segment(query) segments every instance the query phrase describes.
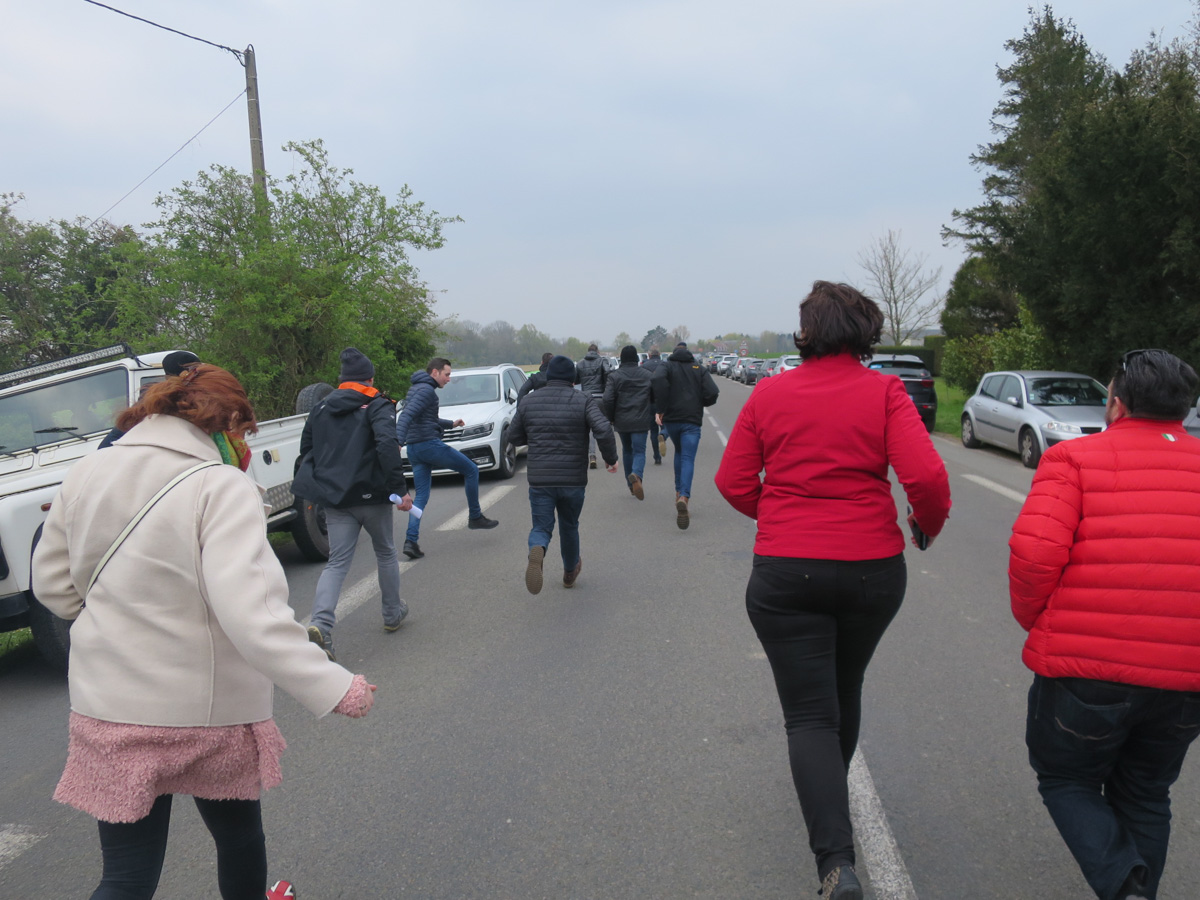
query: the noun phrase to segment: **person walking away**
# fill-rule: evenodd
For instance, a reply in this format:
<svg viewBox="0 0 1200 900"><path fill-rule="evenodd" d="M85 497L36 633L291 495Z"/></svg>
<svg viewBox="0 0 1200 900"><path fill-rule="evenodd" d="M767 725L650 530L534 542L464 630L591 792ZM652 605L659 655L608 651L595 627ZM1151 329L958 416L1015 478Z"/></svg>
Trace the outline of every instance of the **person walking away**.
<svg viewBox="0 0 1200 900"><path fill-rule="evenodd" d="M581 392L591 396L598 406L603 395L610 369L609 358L599 356L597 344L591 343L585 356L576 367L575 384L579 385ZM596 438L590 435L588 442L588 460L590 469L597 469L596 452Z"/></svg>
<svg viewBox="0 0 1200 900"><path fill-rule="evenodd" d="M612 430L599 405L589 393L573 390L576 379L575 365L567 356L556 355L547 367L547 385L531 393L520 403L510 428L510 436L514 443L528 445L527 475L532 519L525 576L526 586L531 594L539 594L543 583L543 560L553 534L556 515L560 531L560 550L564 567L563 586L573 588L581 570L579 525L588 479L588 434L595 438L608 472L616 472L617 454Z"/></svg>
<svg viewBox="0 0 1200 900"><path fill-rule="evenodd" d="M330 547L329 558L318 581L308 632L309 638L335 660L332 633L336 620L336 605L355 553L360 530L367 530L376 558L385 632L397 631L409 610L400 596L399 560L395 548L391 494L402 497L396 508L405 511L411 508L399 447L395 437L395 402L374 387L374 365L364 354L351 346L340 353L340 385L311 411L302 433L297 469L291 492L324 508Z"/></svg>
<svg viewBox="0 0 1200 900"><path fill-rule="evenodd" d="M701 435L704 408L716 403L719 391L706 367L699 365L684 342L680 342L664 364L653 375L652 390L657 422L674 446L675 501L677 525L680 529L688 529L690 522L690 503L695 459Z"/></svg>
<svg viewBox="0 0 1200 900"><path fill-rule="evenodd" d="M245 473L250 457L243 438L257 429L254 411L237 379L217 366L198 364L149 387L141 399L117 418L124 436L109 450L80 459L68 473L52 505L33 557L33 584L39 601L57 616L73 621L68 675L70 702L67 761L54 798L97 818L103 870L92 900L146 900L156 892L166 852L173 794L191 795L217 850L217 891L224 900L262 899L267 888L267 859L260 796L281 782L280 761L285 743L272 715L274 684L282 687L317 717L332 712L360 718L372 708L374 686L331 661L310 643L289 604L286 576L267 538L261 492ZM214 896L213 888L198 884L190 896Z"/></svg>
<svg viewBox="0 0 1200 900"><path fill-rule="evenodd" d="M539 370L528 377L525 382L518 391L517 400L518 404L526 394L539 388L545 386L547 380L545 374L547 368L550 360L554 354L549 351L543 354Z"/></svg>
<svg viewBox="0 0 1200 900"><path fill-rule="evenodd" d="M449 469L463 476L469 514L468 529L490 529L498 526L498 521L484 516L479 501L479 473L477 464L456 449L449 446L442 439L446 428L462 428L466 423L461 419L452 421L440 418L439 400L436 392L449 382L452 370L450 362L440 356L431 359L425 369L412 375L412 382L396 424L396 438L399 444L407 448L408 461L412 469L416 494L414 504L423 513L429 500L432 483L432 470ZM410 512L403 551L411 560L425 556L419 545L420 518Z"/></svg>
<svg viewBox="0 0 1200 900"><path fill-rule="evenodd" d="M1181 426L1197 390L1197 372L1166 350L1134 350L1124 355L1109 384L1104 432L1058 443L1044 453L1010 540L1009 583L1013 615L1028 634L1021 659L1035 673L1028 697L1026 741L1042 800L1092 890L1103 900L1156 897L1167 854L1170 825L1170 788L1179 775L1188 749L1200 732L1200 442Z"/></svg>
<svg viewBox="0 0 1200 900"><path fill-rule="evenodd" d="M657 419L652 416L649 433L650 443L653 455L654 465L661 465L662 459L666 452L666 440L665 435L661 434ZM657 347L652 347L648 352L648 358L640 365L652 375L664 362Z"/></svg>
<svg viewBox="0 0 1200 900"><path fill-rule="evenodd" d="M906 586L905 545L887 472L894 470L914 511L910 518L933 540L942 529L951 505L947 473L900 378L861 365L880 339L883 317L878 305L849 285L818 281L800 306L800 331L795 343L805 364L765 382L749 396L733 428L715 480L726 501L758 524L752 569L745 595L746 609L772 669L784 717L791 771L825 900L862 900L857 873L846 776L859 736L863 680L872 655L903 600ZM847 433L845 421L857 424Z"/></svg>
<svg viewBox="0 0 1200 900"><path fill-rule="evenodd" d="M639 500L644 500L643 480L646 454L645 449L647 433L654 418L651 390L651 373L640 366L636 347L628 345L620 350L620 366L608 376L602 403L604 413L620 436L622 447L622 461L626 479L631 493Z"/></svg>

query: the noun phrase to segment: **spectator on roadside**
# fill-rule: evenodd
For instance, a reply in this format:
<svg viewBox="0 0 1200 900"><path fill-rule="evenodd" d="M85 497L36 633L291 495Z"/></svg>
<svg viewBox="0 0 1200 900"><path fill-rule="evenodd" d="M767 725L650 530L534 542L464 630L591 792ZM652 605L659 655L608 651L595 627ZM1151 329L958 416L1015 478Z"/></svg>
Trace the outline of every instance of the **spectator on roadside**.
<svg viewBox="0 0 1200 900"><path fill-rule="evenodd" d="M657 419L652 417L649 433L651 448L655 465L661 465L662 459L666 452L666 438L660 431ZM641 363L642 367L652 374L664 363L657 347L652 347L648 352L647 359Z"/></svg>
<svg viewBox="0 0 1200 900"><path fill-rule="evenodd" d="M704 408L717 402L719 391L706 367L699 365L684 342L679 342L666 362L653 374L652 387L657 422L674 446L675 505L677 516L677 527L687 530L690 522L690 502L695 459L700 439Z"/></svg>
<svg viewBox="0 0 1200 900"><path fill-rule="evenodd" d="M466 423L461 419L452 421L440 418L439 400L436 392L450 381L452 368L449 360L435 356L424 369L411 376L412 383L396 423L396 438L400 446L406 447L409 463L412 469L416 493L414 504L423 514L431 494L432 470L447 469L462 474L469 513L468 529L493 529L500 523L483 515L479 500L479 471L475 462L442 440L445 428L462 428ZM420 517L410 512L403 551L409 559L418 559L425 555L419 547Z"/></svg>
<svg viewBox="0 0 1200 900"><path fill-rule="evenodd" d="M601 402L610 369L609 358L599 356L597 344L591 342L585 356L575 368L575 384L579 385L581 392L591 396L598 406ZM597 469L596 452L596 438L590 435L588 445L588 460L590 469Z"/></svg>
<svg viewBox="0 0 1200 900"><path fill-rule="evenodd" d="M574 390L576 367L568 357L559 355L552 358L547 369L548 385L530 394L519 406L510 428L510 437L514 444L528 444L527 473L532 520L525 576L526 586L531 594L539 594L543 583L543 560L553 534L556 514L560 530L560 549L564 567L563 585L567 588L573 588L581 570L579 519L583 507L588 476L587 436L594 436L609 472L616 472L617 454L611 426L590 394Z"/></svg>
<svg viewBox="0 0 1200 900"><path fill-rule="evenodd" d="M800 306L800 329L796 343L805 364L786 378L768 379L749 396L733 428L715 479L718 490L735 509L758 522L753 568L746 590L746 610L771 665L784 715L791 770L825 900L862 900L857 874L846 777L859 737L862 685L871 656L903 600L906 586L905 545L887 472L894 469L914 510L912 517L932 540L941 531L951 504L946 470L900 378L862 366L880 339L883 317L878 305L849 285L817 281Z"/></svg>
<svg viewBox="0 0 1200 900"><path fill-rule="evenodd" d="M402 511L411 509L399 446L396 442L394 401L374 387L374 365L357 348L346 348L340 355L340 385L311 411L302 433L297 469L291 492L324 508L330 547L329 559L318 581L307 635L324 650L331 660L335 658L332 636L341 589L352 562L360 532L365 529L371 538L376 559L385 632L396 632L409 611L401 597L399 563L395 546L391 494L402 497L396 508Z"/></svg>
<svg viewBox="0 0 1200 900"><path fill-rule="evenodd" d="M278 684L318 717L332 711L359 718L371 709L373 685L333 663L309 643L288 602L288 581L267 537L261 494L244 472L250 460L243 436L256 430L255 414L239 382L222 368L198 364L149 388L141 400L117 418L125 435L108 453L85 456L70 469L50 510L33 558L33 580L38 600L54 614L72 621L69 673L70 709L68 758L54 798L96 817L104 868L94 898L150 898L156 891L166 850L173 794L190 794L216 845L218 886L222 898L263 898L267 883L267 859L259 795L279 783L284 740L272 717L273 687Z"/></svg>
<svg viewBox="0 0 1200 900"><path fill-rule="evenodd" d="M1166 859L1170 827L1170 788L1179 775L1189 746L1200 732L1200 442L1181 427L1198 387L1195 370L1165 350L1132 350L1120 360L1109 386L1105 432L1055 444L1043 456L1010 540L1009 582L1013 615L1028 633L1022 660L1035 673L1028 699L1026 741L1042 800L1091 888L1101 900L1155 897Z"/></svg>
<svg viewBox="0 0 1200 900"><path fill-rule="evenodd" d="M547 381L545 374L548 365L554 354L549 351L543 354L539 370L529 376L519 390L517 397L518 404L526 394L539 388L544 387Z"/></svg>
<svg viewBox="0 0 1200 900"><path fill-rule="evenodd" d="M638 365L639 359L635 346L627 345L620 350L620 366L609 375L602 402L603 410L621 439L624 472L631 493L639 500L644 500L643 480L645 464L645 449L647 433L654 420L654 413L651 392L651 373Z"/></svg>

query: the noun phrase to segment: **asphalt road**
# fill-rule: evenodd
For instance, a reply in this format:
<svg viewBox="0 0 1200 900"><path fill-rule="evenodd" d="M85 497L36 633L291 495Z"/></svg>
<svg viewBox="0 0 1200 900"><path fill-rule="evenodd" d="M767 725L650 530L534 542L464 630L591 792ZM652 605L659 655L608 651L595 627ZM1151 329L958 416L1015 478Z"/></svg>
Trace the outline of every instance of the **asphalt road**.
<svg viewBox="0 0 1200 900"><path fill-rule="evenodd" d="M313 718L282 692L276 717L289 743L282 785L264 798L272 877L296 881L302 900L345 898L778 898L816 895L816 877L789 774L782 720L769 668L742 608L755 526L721 502L712 483L726 434L750 389L718 378L722 392L701 440L689 531L675 528L671 460L647 470L645 502L631 498L620 474L593 471L582 519L583 572L573 591L560 587L556 540L548 556L546 588L531 597L522 583L529 515L522 461L514 480L483 482L484 507L502 526L482 533L455 526L465 506L459 479L437 481L420 540L427 557L406 567L401 587L413 613L399 633L383 633L369 544L361 544L342 603L356 606L334 630L340 662L380 685L375 709L367 719ZM1091 896L1039 800L1023 746L1025 696L1031 677L1018 657L1024 634L1008 614L1005 541L1032 475L1013 457L936 437L950 473L954 507L948 528L927 554L909 549L909 595L868 671L861 750L870 778L853 782L874 818L860 822L868 897L884 900L1045 897L1066 900ZM0 659L0 724L4 762L0 798L0 898L87 897L99 877L99 856L93 820L49 800L66 755L66 684L28 652ZM216 897L212 846L190 802L179 799L159 898ZM1200 881L1200 792L1194 760L1175 789L1175 832L1160 900L1191 900ZM319 567L280 547L298 613L307 615Z"/></svg>

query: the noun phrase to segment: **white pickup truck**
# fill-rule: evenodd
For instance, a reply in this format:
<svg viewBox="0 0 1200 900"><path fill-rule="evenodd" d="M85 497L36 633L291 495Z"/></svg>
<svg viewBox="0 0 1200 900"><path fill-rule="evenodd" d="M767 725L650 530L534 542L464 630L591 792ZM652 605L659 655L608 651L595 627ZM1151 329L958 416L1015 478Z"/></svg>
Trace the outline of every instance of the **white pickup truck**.
<svg viewBox="0 0 1200 900"><path fill-rule="evenodd" d="M50 506L70 465L96 449L113 426L116 415L136 400L145 387L166 377L161 365L166 352L136 355L125 344L0 375L0 633L29 626L40 653L53 665L66 668L69 623L55 617L39 604L31 589L31 556ZM302 431L309 411L333 388L327 384L314 384L302 389L297 400L297 415L259 423L259 432L247 439L253 454L249 474L266 492L268 531L290 530L301 552L312 561L327 560L329 548L322 509L293 496L290 490Z"/></svg>

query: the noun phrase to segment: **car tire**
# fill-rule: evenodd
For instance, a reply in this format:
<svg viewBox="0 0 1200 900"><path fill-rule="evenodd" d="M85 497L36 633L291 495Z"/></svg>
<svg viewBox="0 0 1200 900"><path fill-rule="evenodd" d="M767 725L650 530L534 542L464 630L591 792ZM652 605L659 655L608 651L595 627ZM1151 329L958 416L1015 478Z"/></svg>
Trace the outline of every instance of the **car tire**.
<svg viewBox="0 0 1200 900"><path fill-rule="evenodd" d="M1040 446L1035 435L1029 427L1021 429L1018 441L1018 450L1023 466L1032 469L1036 469L1040 460L1041 454Z"/></svg>
<svg viewBox="0 0 1200 900"><path fill-rule="evenodd" d="M964 413L961 418L961 440L964 447L971 449L976 449L980 447L981 443L977 438L975 434L973 423L969 415Z"/></svg>
<svg viewBox="0 0 1200 900"><path fill-rule="evenodd" d="M306 559L315 562L325 562L329 559L330 548L324 509L318 505L302 498L296 498L297 517L293 520L290 530L297 547Z"/></svg>
<svg viewBox="0 0 1200 900"><path fill-rule="evenodd" d="M517 451L515 446L509 439L508 429L506 426L502 431L499 446L499 456L497 460L496 476L500 479L509 479L515 476Z"/></svg>
<svg viewBox="0 0 1200 900"><path fill-rule="evenodd" d="M306 386L298 392L295 405L295 414L305 414L309 413L336 388L327 383L315 383Z"/></svg>

